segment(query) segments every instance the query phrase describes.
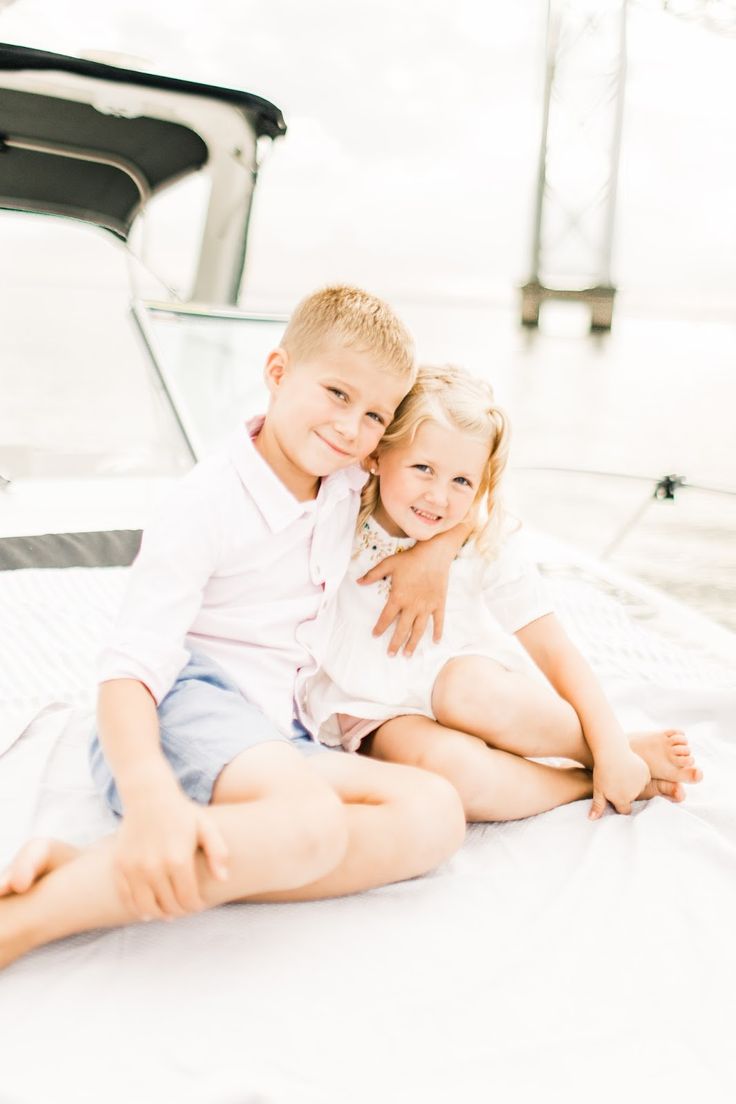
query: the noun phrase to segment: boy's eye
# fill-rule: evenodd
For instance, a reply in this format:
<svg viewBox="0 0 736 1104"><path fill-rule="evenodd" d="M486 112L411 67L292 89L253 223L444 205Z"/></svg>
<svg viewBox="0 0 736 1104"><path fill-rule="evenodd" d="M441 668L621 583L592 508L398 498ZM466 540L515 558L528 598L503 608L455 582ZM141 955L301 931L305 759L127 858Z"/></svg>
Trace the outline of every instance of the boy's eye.
<svg viewBox="0 0 736 1104"><path fill-rule="evenodd" d="M337 388L329 387L328 390L329 392L341 401L346 400L348 397L346 393Z"/></svg>
<svg viewBox="0 0 736 1104"><path fill-rule="evenodd" d="M428 464L414 464L413 467L423 473L431 473L431 468Z"/></svg>

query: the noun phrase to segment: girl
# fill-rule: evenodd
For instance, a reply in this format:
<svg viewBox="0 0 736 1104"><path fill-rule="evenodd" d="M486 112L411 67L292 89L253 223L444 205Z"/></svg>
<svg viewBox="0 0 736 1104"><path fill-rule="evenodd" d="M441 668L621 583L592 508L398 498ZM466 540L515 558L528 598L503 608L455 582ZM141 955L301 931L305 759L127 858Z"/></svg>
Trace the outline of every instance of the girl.
<svg viewBox="0 0 736 1104"><path fill-rule="evenodd" d="M454 367L423 369L370 460L351 568L336 596L328 647L321 670L302 685L297 695L305 723L325 743L389 760L424 767L447 777L459 792L469 821L516 819L592 795L591 818L600 817L608 800L620 813L630 813L632 801L661 794L677 802L685 796L681 784L701 779L684 736L675 730L624 735L591 669L557 620L536 569L526 560L499 507L499 484L508 455L508 422L494 402L491 386ZM389 657L381 640L370 634L390 584L362 587L356 581L380 561L465 521L472 527L471 537L452 565L441 644L423 638L414 655ZM581 766L561 767L532 761L543 757L564 757Z"/></svg>

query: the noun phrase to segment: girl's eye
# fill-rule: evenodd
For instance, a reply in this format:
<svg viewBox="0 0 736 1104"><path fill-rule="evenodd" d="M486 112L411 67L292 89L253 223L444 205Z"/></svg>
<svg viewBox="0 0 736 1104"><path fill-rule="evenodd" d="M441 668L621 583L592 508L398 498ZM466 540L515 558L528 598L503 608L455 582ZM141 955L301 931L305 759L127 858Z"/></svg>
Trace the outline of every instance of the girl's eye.
<svg viewBox="0 0 736 1104"><path fill-rule="evenodd" d="M367 416L373 420L375 420L380 426L385 426L385 422L382 416L377 413L373 412L368 412Z"/></svg>
<svg viewBox="0 0 736 1104"><path fill-rule="evenodd" d="M423 473L429 473L431 470L430 466L426 464L414 464L413 467Z"/></svg>
<svg viewBox="0 0 736 1104"><path fill-rule="evenodd" d="M472 484L470 482L467 478L458 476L454 481L465 487L472 488Z"/></svg>
<svg viewBox="0 0 736 1104"><path fill-rule="evenodd" d="M340 401L347 400L348 397L346 393L337 388L329 387L328 389L330 393L340 400Z"/></svg>

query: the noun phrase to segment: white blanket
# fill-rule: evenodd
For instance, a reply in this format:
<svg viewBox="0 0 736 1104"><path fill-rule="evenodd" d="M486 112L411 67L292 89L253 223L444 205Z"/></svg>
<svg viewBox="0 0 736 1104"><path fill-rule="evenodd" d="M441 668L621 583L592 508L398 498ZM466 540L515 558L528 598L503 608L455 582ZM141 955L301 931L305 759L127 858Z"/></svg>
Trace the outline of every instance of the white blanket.
<svg viewBox="0 0 736 1104"><path fill-rule="evenodd" d="M588 823L583 802L522 822L472 828L464 847L445 867L429 877L342 900L296 905L235 905L177 922L78 936L39 950L0 974L0 1104L54 1104L65 1101L117 1104L306 1104L498 1101L502 1104L704 1100L709 1104L732 1104L735 1097L736 923L736 690L728 662L708 651L708 642L656 635L583 573L558 568L550 572L561 614L595 662L622 720L628 727L678 725L686 729L706 776L680 807L659 799L637 805L631 818L607 813L599 823ZM85 762L91 700L48 706L0 758L0 861L29 833L52 832L81 843L111 829L112 821L94 793ZM83 632L89 635L94 616L88 609Z"/></svg>

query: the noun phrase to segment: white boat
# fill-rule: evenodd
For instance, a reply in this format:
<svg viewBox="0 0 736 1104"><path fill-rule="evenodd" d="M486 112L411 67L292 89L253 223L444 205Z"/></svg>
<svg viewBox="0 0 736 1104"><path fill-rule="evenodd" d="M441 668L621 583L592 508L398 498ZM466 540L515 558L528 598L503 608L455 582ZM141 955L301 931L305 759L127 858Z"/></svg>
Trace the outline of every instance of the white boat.
<svg viewBox="0 0 736 1104"><path fill-rule="evenodd" d="M736 903L734 636L704 618L564 543L537 534L531 540L564 622L593 663L626 727L685 726L706 775L681 807L657 800L591 825L583 802L522 822L472 827L460 853L433 876L342 900L290 906L230 906L178 922L87 934L50 945L16 963L0 977L0 1102L27 1104L58 1100L186 1104L437 1102L496 1099L507 1104L628 1100L732 1102L736 1077L731 1037L736 961L731 945ZM114 612L142 525L169 483L264 401L258 365L280 334L284 319L247 315L234 307L242 269L259 142L285 133L279 110L257 97L14 47L0 47L0 206L28 212L51 235L50 215L72 216L127 241L151 198L187 173L211 171L213 183L194 283L185 298L138 299L105 276L99 296L78 295L60 281L57 295L7 291L0 420L0 604L3 624L0 670L0 862L30 835L49 833L86 844L114 827L90 781L85 754L94 696L93 654ZM114 269L126 255L113 240L89 246L97 261L109 243Z"/></svg>

